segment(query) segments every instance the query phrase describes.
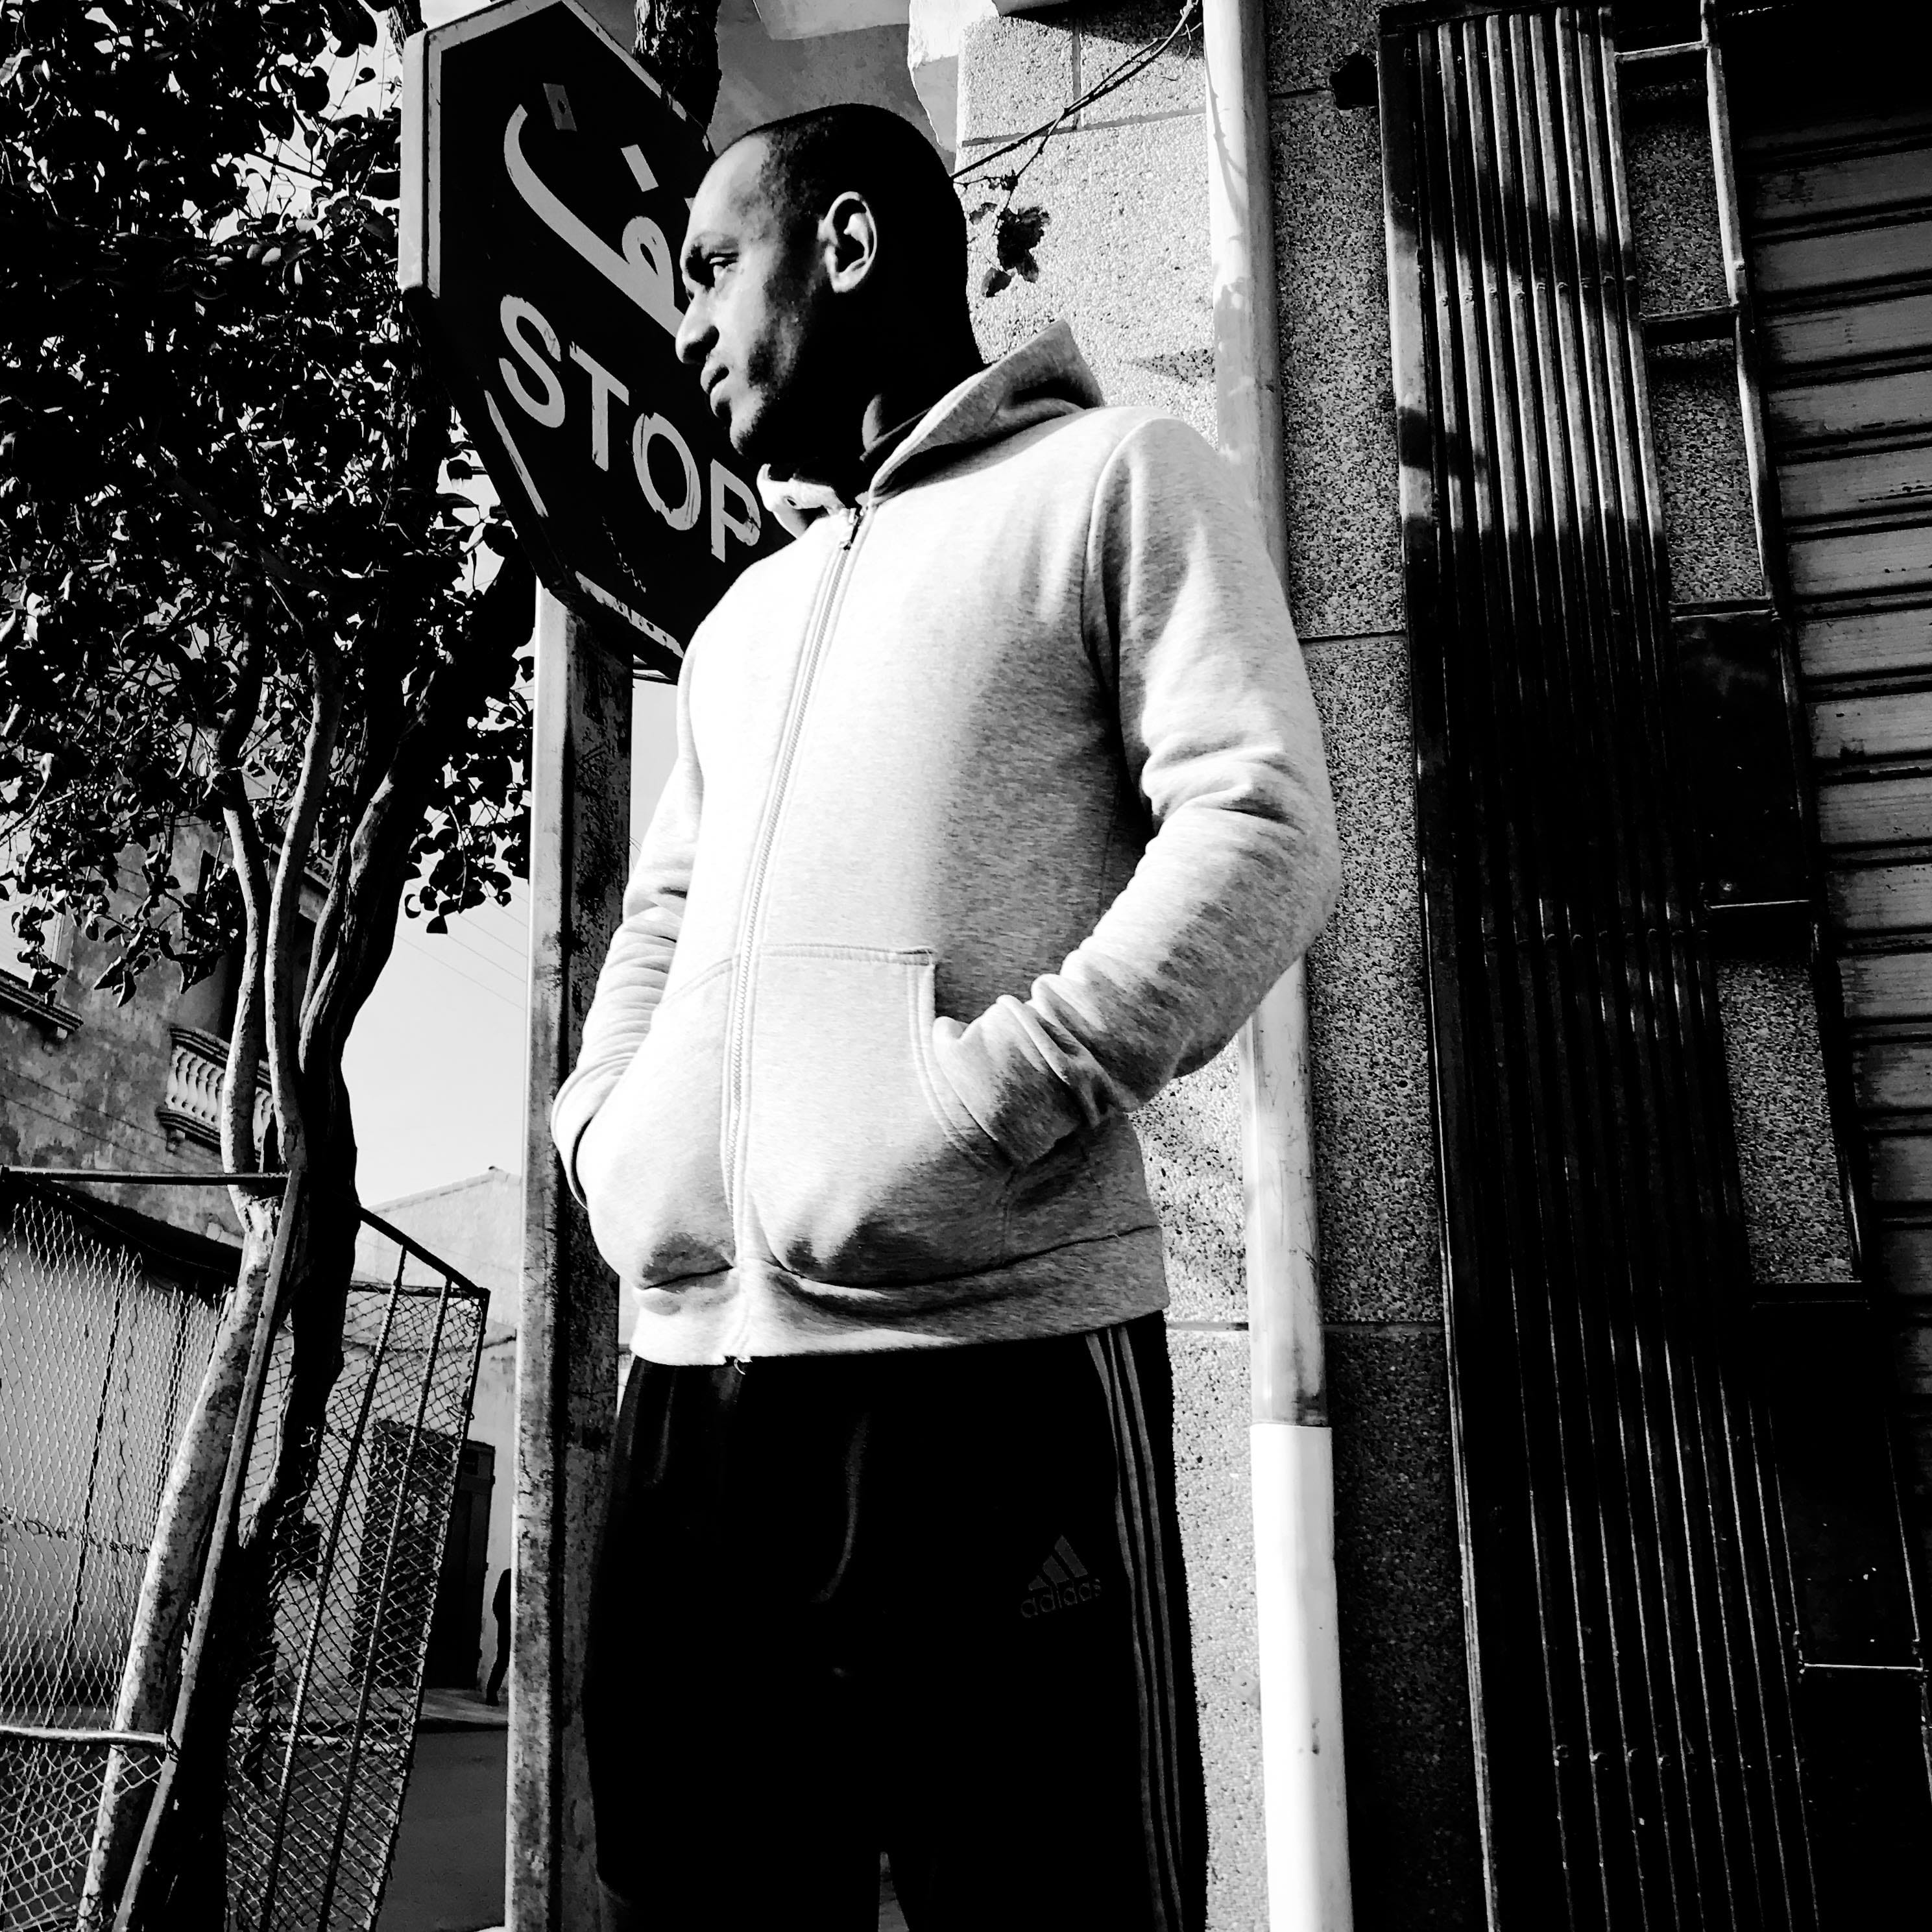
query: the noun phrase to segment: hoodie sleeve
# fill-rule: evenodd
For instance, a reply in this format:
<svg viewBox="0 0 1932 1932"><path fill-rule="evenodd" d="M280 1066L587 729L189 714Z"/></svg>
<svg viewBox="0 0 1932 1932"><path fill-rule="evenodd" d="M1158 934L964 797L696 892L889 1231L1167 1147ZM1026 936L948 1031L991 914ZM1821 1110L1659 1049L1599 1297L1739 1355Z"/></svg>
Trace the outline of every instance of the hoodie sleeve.
<svg viewBox="0 0 1932 1932"><path fill-rule="evenodd" d="M647 1036L668 975L686 904L698 834L703 787L693 742L690 714L691 660L688 656L676 690L676 756L626 885L622 919L600 972L575 1068L559 1089L551 1112L551 1132L572 1192L584 1198L577 1175L578 1154L583 1136Z"/></svg>
<svg viewBox="0 0 1932 1932"><path fill-rule="evenodd" d="M1111 458L1096 488L1085 563L1084 617L1088 652L1114 689L1126 764L1156 828L1131 880L1059 971L1036 979L1027 998L1009 994L968 1025L942 1018L934 1041L942 1065L980 1124L1018 1162L1031 1161L1074 1127L1138 1106L1216 1054L1320 931L1340 890L1339 850L1318 721L1284 596L1252 516L1224 464L1200 436L1178 422L1154 418L1131 430Z"/></svg>

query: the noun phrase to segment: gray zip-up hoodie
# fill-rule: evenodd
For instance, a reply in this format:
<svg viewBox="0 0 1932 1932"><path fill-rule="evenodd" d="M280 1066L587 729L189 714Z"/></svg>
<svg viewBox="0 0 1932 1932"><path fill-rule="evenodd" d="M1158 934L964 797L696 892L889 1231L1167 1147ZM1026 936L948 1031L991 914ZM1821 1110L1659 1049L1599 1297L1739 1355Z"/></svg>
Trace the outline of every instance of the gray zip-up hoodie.
<svg viewBox="0 0 1932 1932"><path fill-rule="evenodd" d="M643 1298L634 1352L666 1363L1000 1340L1090 1329L1165 1305L1162 1246L1129 1111L1213 1055L1318 931L1336 892L1340 865L1318 726L1285 603L1256 527L1220 459L1191 429L1143 410L1106 407L1067 329L1058 324L940 400L851 507L808 488L776 504L801 534L740 579L693 638L678 688L678 757L640 855L553 1130L604 1256Z"/></svg>

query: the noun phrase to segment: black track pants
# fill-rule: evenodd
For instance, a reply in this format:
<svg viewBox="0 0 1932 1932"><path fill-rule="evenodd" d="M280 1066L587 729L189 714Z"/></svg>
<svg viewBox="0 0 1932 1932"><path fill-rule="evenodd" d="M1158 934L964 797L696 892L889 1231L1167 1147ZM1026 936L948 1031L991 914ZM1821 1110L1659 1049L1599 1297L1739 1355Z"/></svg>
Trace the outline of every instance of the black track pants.
<svg viewBox="0 0 1932 1932"><path fill-rule="evenodd" d="M883 1848L914 1932L1198 1932L1204 1918L1204 1808L1184 1586L1174 1514L1169 1370L1159 1315L1092 1334L961 1348L754 1361L745 1369L634 1365L621 1411L610 1522L595 1597L586 1708L608 1932L872 1932Z"/></svg>

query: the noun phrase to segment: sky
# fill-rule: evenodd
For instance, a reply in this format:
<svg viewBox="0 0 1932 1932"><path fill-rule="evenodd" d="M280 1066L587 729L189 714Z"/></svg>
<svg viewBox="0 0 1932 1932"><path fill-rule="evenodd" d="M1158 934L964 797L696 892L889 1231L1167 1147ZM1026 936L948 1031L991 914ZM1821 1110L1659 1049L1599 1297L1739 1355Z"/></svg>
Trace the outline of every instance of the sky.
<svg viewBox="0 0 1932 1932"><path fill-rule="evenodd" d="M358 1192L370 1207L496 1167L520 1172L524 1162L524 1066L529 895L519 881L508 908L491 905L451 920L446 934L427 934L422 920L400 919L393 955L349 1039L344 1063L358 1141ZM632 846L634 851L668 772L674 749L674 692L664 685L639 684L634 694Z"/></svg>

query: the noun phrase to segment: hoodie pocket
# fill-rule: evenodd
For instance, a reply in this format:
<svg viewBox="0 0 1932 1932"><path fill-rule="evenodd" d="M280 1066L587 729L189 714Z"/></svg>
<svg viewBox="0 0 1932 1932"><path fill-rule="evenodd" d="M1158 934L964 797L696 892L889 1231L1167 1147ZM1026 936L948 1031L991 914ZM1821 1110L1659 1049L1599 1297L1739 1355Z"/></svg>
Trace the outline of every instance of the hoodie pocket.
<svg viewBox="0 0 1932 1932"><path fill-rule="evenodd" d="M730 1264L733 1224L724 1186L722 1150L724 1056L732 974L729 960L704 970L660 1003L642 1046L583 1134L576 1167L599 1250L626 1283L645 1286L716 1272Z"/></svg>
<svg viewBox="0 0 1932 1932"><path fill-rule="evenodd" d="M930 953L825 946L775 948L758 957L751 1019L746 1184L772 1255L786 1269L808 1280L850 1286L910 1284L971 1273L1003 1261L1012 1169L1002 1153L978 1128L939 1072L933 1053L934 964Z"/></svg>

